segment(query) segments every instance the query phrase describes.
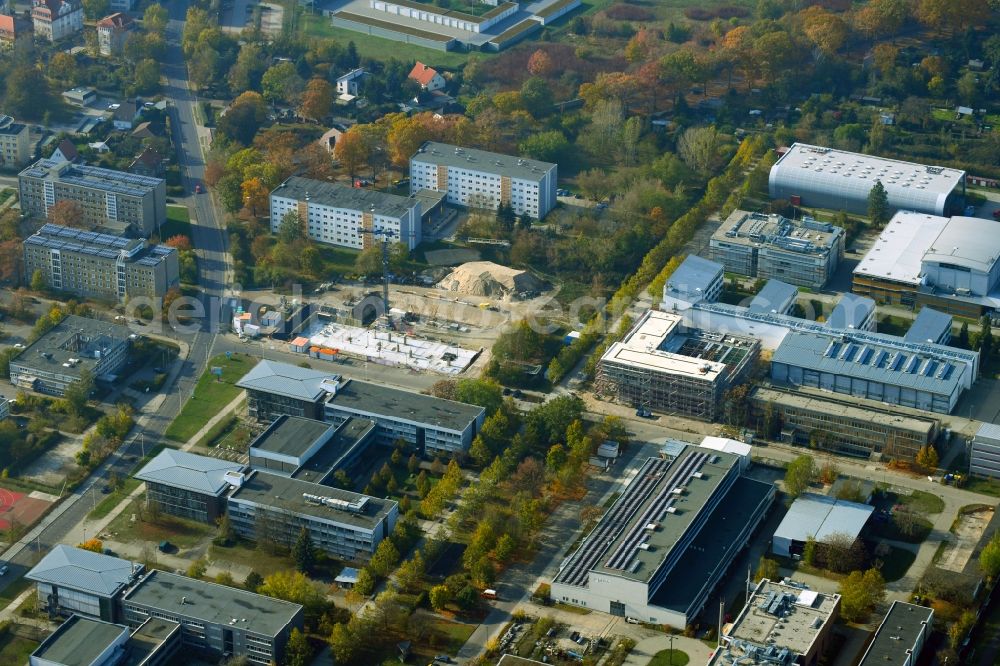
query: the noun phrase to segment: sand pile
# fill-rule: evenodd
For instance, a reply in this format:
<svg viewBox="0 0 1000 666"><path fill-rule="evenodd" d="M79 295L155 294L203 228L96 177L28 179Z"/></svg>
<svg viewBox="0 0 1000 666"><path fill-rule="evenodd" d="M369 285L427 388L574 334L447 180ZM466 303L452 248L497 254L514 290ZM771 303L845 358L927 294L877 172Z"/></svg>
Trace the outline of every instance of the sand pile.
<svg viewBox="0 0 1000 666"><path fill-rule="evenodd" d="M538 292L544 288L544 283L525 271L502 266L488 261L468 262L457 267L441 280L438 286L446 290L471 295L495 298L501 298L526 292Z"/></svg>

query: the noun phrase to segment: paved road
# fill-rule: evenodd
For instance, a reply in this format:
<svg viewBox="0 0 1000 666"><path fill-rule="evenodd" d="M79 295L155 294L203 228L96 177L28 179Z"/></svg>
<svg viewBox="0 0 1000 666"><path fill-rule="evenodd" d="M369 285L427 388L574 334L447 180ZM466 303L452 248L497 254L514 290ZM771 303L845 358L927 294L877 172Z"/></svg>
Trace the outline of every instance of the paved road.
<svg viewBox="0 0 1000 666"><path fill-rule="evenodd" d="M171 371L164 397L150 413L139 415L137 427L128 440L82 484L22 540L8 549L2 559L9 561L11 573L0 580L0 591L17 579L37 561L38 557L63 540L86 516L96 502L99 490L111 475L127 476L142 450L154 446L188 397L212 352L216 336L212 317L200 320L199 329L188 331L165 330L166 334L182 344L182 355ZM175 140L187 190L193 193L194 185L203 181L204 162L193 112L194 98L188 90L182 53L179 44L188 1L170 5L171 18L168 28L168 49L163 68L166 81L164 92L173 102ZM199 278L204 289L202 301L207 313L218 315L220 299L224 294L227 275L225 245L226 239L209 195L203 194L186 200L197 223L193 230L193 240L199 254Z"/></svg>

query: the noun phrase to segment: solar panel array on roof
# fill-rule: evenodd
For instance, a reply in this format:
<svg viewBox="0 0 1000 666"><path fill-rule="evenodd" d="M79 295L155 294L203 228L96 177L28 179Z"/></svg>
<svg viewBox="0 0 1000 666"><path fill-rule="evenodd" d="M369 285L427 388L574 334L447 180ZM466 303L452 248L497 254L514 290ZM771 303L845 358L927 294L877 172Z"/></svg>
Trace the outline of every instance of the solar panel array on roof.
<svg viewBox="0 0 1000 666"><path fill-rule="evenodd" d="M116 259L124 252L129 259L133 259L145 250L149 253L139 258L136 263L145 266L156 266L174 250L166 246L154 246L146 249L144 241L114 235L81 230L53 224L45 224L33 235L23 242L28 246L37 246L53 250L71 252L108 259Z"/></svg>

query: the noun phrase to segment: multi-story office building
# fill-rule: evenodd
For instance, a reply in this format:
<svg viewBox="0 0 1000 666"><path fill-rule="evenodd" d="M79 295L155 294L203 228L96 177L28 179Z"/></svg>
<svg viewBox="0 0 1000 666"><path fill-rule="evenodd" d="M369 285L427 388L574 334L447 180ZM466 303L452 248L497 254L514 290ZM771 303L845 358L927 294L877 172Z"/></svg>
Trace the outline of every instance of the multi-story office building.
<svg viewBox="0 0 1000 666"><path fill-rule="evenodd" d="M164 449L136 474L135 478L146 482L147 492L147 503L154 504L165 513L197 521L213 524L225 511L227 490L242 481L244 465L215 458L197 455L172 449Z"/></svg>
<svg viewBox="0 0 1000 666"><path fill-rule="evenodd" d="M668 278L664 285L661 308L668 311L686 309L694 303L703 302L716 302L722 292L724 276L724 266L696 255L688 255Z"/></svg>
<svg viewBox="0 0 1000 666"><path fill-rule="evenodd" d="M126 14L118 12L110 15L97 22L96 26L98 37L99 53L104 56L117 56L122 54L126 40L134 25L132 19Z"/></svg>
<svg viewBox="0 0 1000 666"><path fill-rule="evenodd" d="M53 42L57 41L70 36L82 30L84 15L82 4L74 0L33 0L31 12L35 36Z"/></svg>
<svg viewBox="0 0 1000 666"><path fill-rule="evenodd" d="M840 454L872 459L914 461L918 451L924 446L934 443L940 431L940 422L922 412L898 407L891 409L884 403L853 397L839 398L828 392L805 388L796 391L775 387L759 387L752 392L749 399L752 420L759 435L793 444L806 445Z"/></svg>
<svg viewBox="0 0 1000 666"><path fill-rule="evenodd" d="M683 316L670 312L648 311L622 340L612 344L599 360L595 388L597 392L635 407L683 415L712 422L718 417L723 393L740 382L757 358L760 344L752 338L686 328L681 324Z"/></svg>
<svg viewBox="0 0 1000 666"><path fill-rule="evenodd" d="M411 251L419 245L422 239L420 202L414 197L404 197L368 189L347 187L343 185L293 176L279 185L270 195L270 222L272 232L278 233L283 217L290 212L297 213L309 237L319 242L356 249L365 249L378 245L384 235L390 242L404 242Z"/></svg>
<svg viewBox="0 0 1000 666"><path fill-rule="evenodd" d="M21 166L29 160L31 155L29 131L27 125L15 122L12 117L0 114L0 166L7 167Z"/></svg>
<svg viewBox="0 0 1000 666"><path fill-rule="evenodd" d="M887 194L888 204L892 209L914 211L936 215L947 215L961 210L965 200L965 172L955 169L917 164L823 147L794 143L772 167L769 176L769 193L772 199L784 199L797 206L837 210L863 215L867 215L869 194L877 181L881 182Z"/></svg>
<svg viewBox="0 0 1000 666"><path fill-rule="evenodd" d="M766 515L775 495L775 486L741 475L741 456L697 446L680 446L675 455L648 459L607 512L571 556L565 559L551 585L551 597L556 601L651 623L685 627L704 609L720 580Z"/></svg>
<svg viewBox="0 0 1000 666"><path fill-rule="evenodd" d="M731 666L736 663L745 666L767 665L772 666L816 666L830 644L833 628L839 614L840 595L811 591L804 586L788 585L764 578L756 585L735 621L727 625L721 637L722 645L711 656L708 666Z"/></svg>
<svg viewBox="0 0 1000 666"><path fill-rule="evenodd" d="M170 662L181 646L180 624L152 617L132 632L124 625L96 620L75 614L61 625L30 655L28 666L162 666Z"/></svg>
<svg viewBox="0 0 1000 666"><path fill-rule="evenodd" d="M138 627L153 617L181 624L181 641L183 648L217 658L227 655L238 657L244 656L253 664L267 664L283 663L284 649L293 628L303 629L303 609L301 605L227 586L203 581L153 569L125 594L122 603L124 620L130 627Z"/></svg>
<svg viewBox="0 0 1000 666"><path fill-rule="evenodd" d="M73 315L69 315L10 361L10 381L15 386L51 395L62 396L68 386L80 380L81 373L86 370L97 382L112 383L117 379L116 373L127 363L132 333L127 327Z"/></svg>
<svg viewBox="0 0 1000 666"><path fill-rule="evenodd" d="M58 544L43 557L41 561L26 574L26 578L36 584L39 606L49 611L50 615L68 615L77 614L109 622L118 622L121 617L118 603L124 591L138 579L143 570L143 566L127 560L74 547Z"/></svg>
<svg viewBox="0 0 1000 666"><path fill-rule="evenodd" d="M367 561L374 553L380 542L391 534L398 518L398 504L394 501L372 497L262 471L252 471L238 488L229 496L227 509L232 527L241 537L258 541L272 541L291 547L299 537L302 527L307 530L315 547L335 558L355 562Z"/></svg>
<svg viewBox="0 0 1000 666"><path fill-rule="evenodd" d="M349 474L358 467L365 453L375 442L376 424L370 420L351 417L336 427L326 422L292 416L279 416L267 429L251 442L249 450L250 466L256 470L329 486L333 476L339 469Z"/></svg>
<svg viewBox="0 0 1000 666"><path fill-rule="evenodd" d="M131 239L121 236L85 231L48 223L24 241L25 280L30 282L36 271L41 271L47 285L54 289L84 297L113 301L127 301L139 296L154 299L162 298L168 290L179 284L179 259L176 249L163 245L152 245L141 239Z"/></svg>
<svg viewBox="0 0 1000 666"><path fill-rule="evenodd" d="M791 220L782 216L734 210L713 235L710 241L710 258L724 265L727 271L765 279L774 278L790 284L821 289L835 272L844 252L845 233L842 228L807 217L800 220Z"/></svg>
<svg viewBox="0 0 1000 666"><path fill-rule="evenodd" d="M920 662L922 652L933 630L934 609L901 601L895 599L859 663L859 666L883 666L888 663L897 666L914 666Z"/></svg>
<svg viewBox="0 0 1000 666"><path fill-rule="evenodd" d="M982 423L971 441L970 460L970 474L989 477L1000 477L1000 425L989 423Z"/></svg>
<svg viewBox="0 0 1000 666"><path fill-rule="evenodd" d="M536 219L542 219L556 204L557 164L434 142L427 142L410 158L410 194L423 190L447 192L447 202L456 205L496 209L501 203L510 205L517 215L526 214Z"/></svg>
<svg viewBox="0 0 1000 666"><path fill-rule="evenodd" d="M429 456L452 456L467 451L485 419L485 410L481 407L355 380L348 380L338 383L325 404L325 419L331 423L340 424L351 418L358 417L376 422L375 436L380 443L387 445L403 440Z"/></svg>
<svg viewBox="0 0 1000 666"><path fill-rule="evenodd" d="M127 230L145 238L155 233L166 219L166 186L164 180L96 167L42 159L20 172L19 177L20 205L23 213L39 218L47 218L52 207L59 201L72 201L79 205L82 224L104 227L120 232Z"/></svg>
<svg viewBox="0 0 1000 666"><path fill-rule="evenodd" d="M296 416L321 421L324 417L323 404L339 375L269 360L262 360L235 384L247 392L248 415L260 422L270 423L282 415Z"/></svg>

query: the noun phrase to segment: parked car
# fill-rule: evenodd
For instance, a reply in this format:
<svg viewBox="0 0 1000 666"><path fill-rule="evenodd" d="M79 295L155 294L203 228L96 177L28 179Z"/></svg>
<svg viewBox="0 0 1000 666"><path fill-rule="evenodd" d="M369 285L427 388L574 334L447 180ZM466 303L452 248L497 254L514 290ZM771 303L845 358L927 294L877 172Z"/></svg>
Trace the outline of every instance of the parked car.
<svg viewBox="0 0 1000 666"><path fill-rule="evenodd" d="M200 194L202 190L201 185L199 184L195 184L194 190L195 194Z"/></svg>
<svg viewBox="0 0 1000 666"><path fill-rule="evenodd" d="M654 418L653 414L647 409L641 406L636 412L636 416L649 419Z"/></svg>
<svg viewBox="0 0 1000 666"><path fill-rule="evenodd" d="M4 565L0 566L0 576L4 576L8 573L9 569L8 565L4 564Z"/></svg>

